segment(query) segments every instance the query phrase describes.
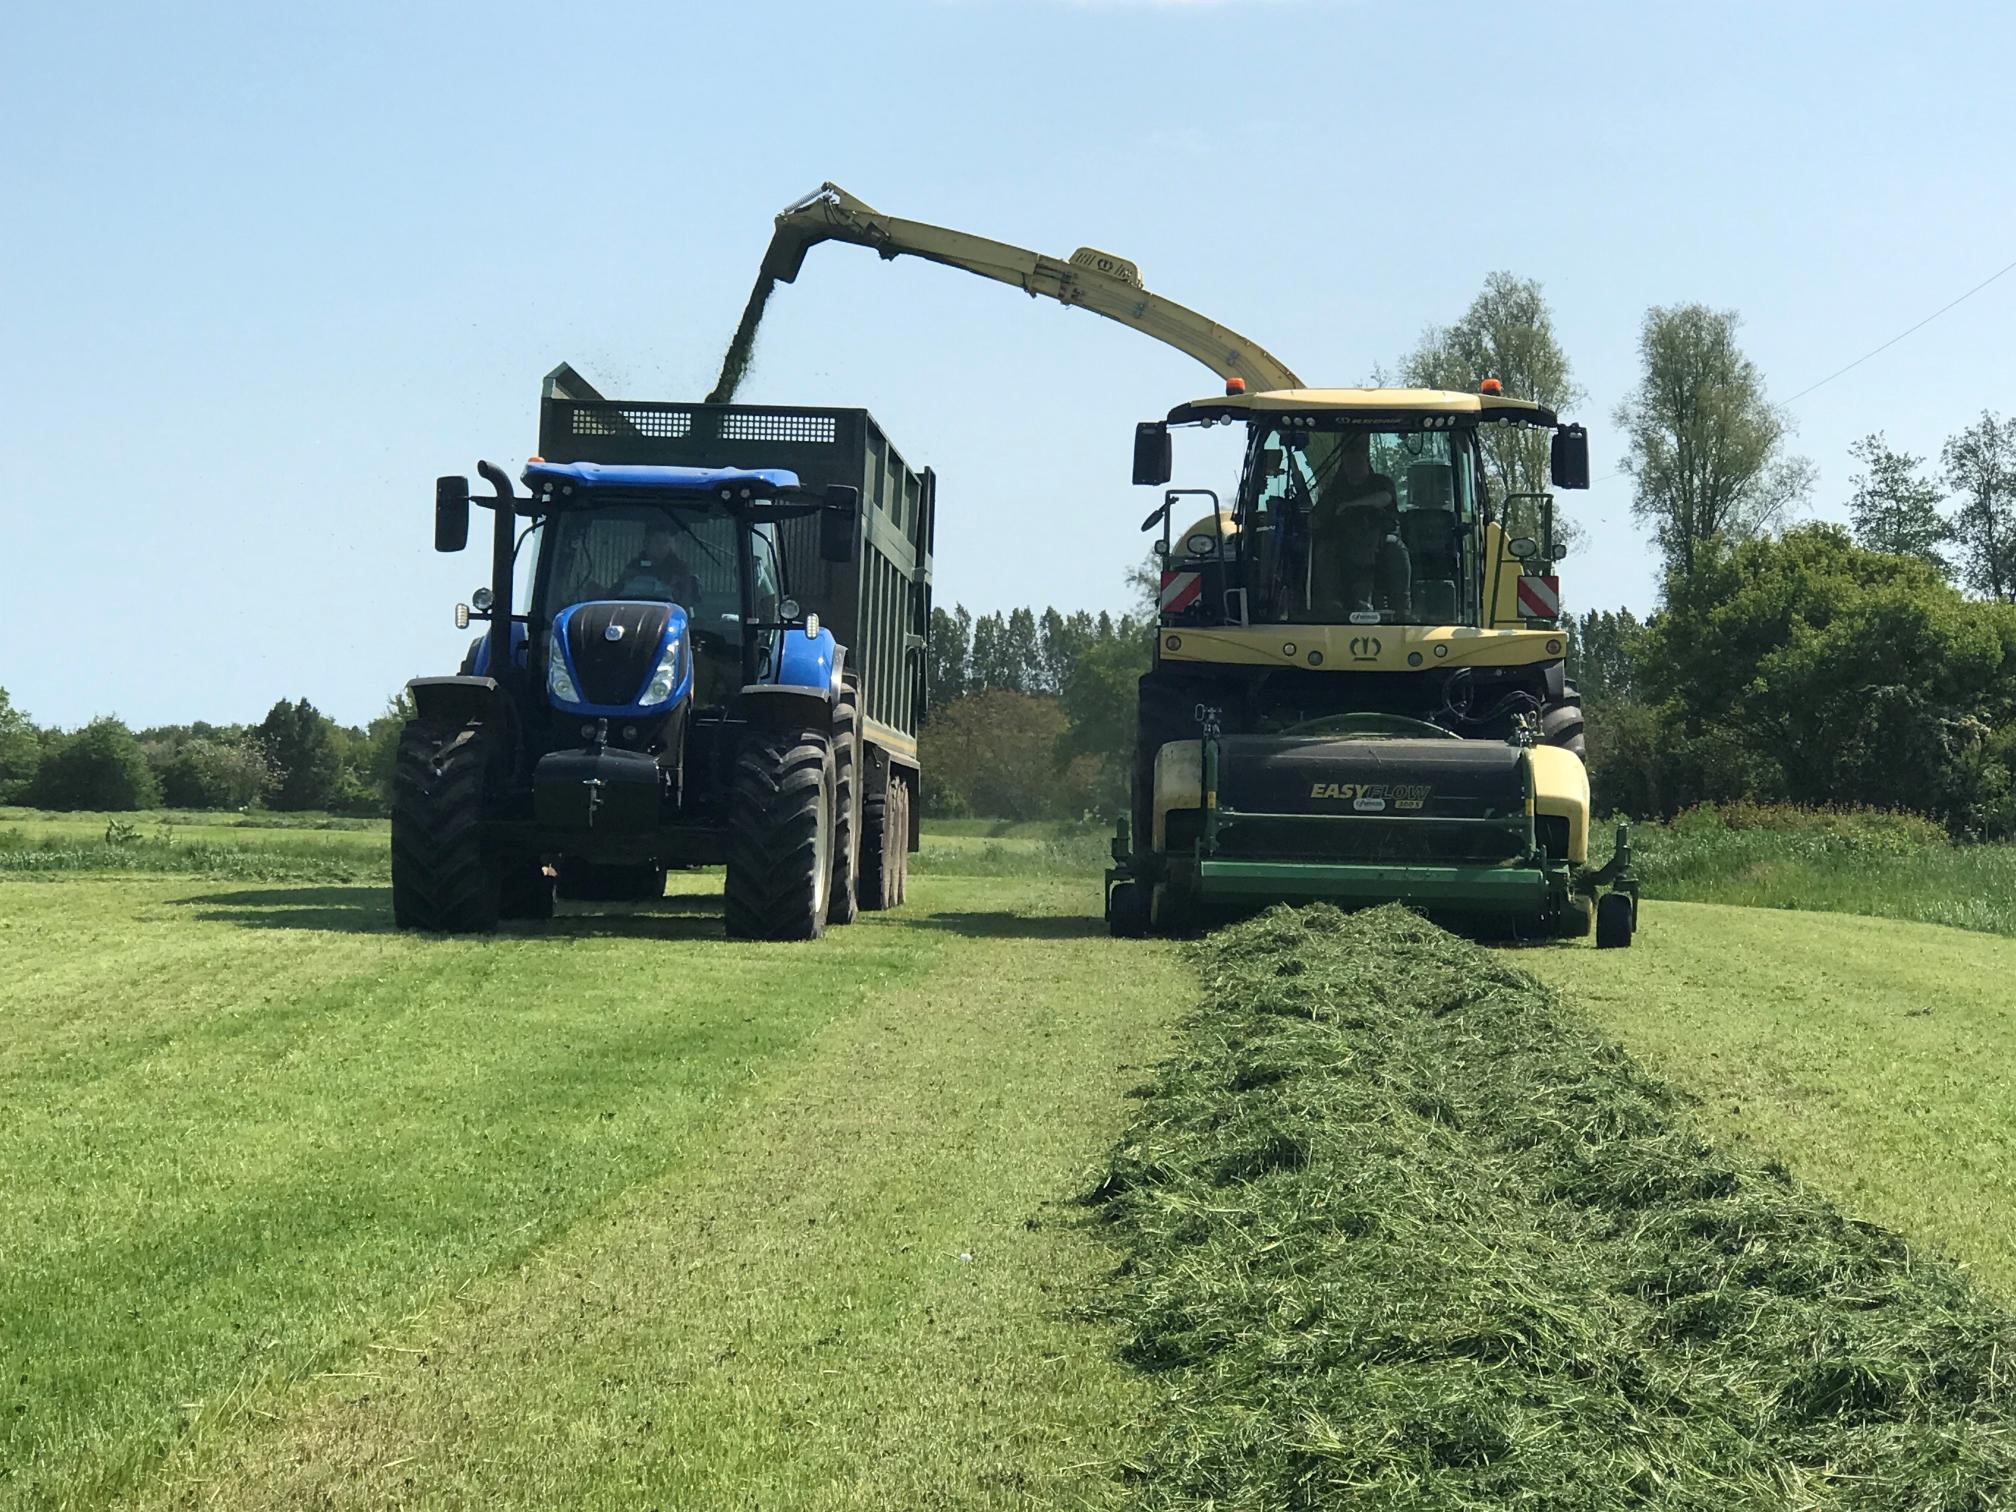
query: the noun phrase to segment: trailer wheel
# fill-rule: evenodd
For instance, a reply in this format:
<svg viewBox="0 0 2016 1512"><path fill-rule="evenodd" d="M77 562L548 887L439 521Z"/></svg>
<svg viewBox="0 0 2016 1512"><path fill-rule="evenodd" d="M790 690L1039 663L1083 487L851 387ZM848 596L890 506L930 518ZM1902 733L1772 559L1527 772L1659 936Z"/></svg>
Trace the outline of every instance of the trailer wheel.
<svg viewBox="0 0 2016 1512"><path fill-rule="evenodd" d="M898 900L898 853L893 848L895 795L902 786L892 770L885 767L880 782L870 781L863 790L857 878L857 895L861 909L879 912L894 907Z"/></svg>
<svg viewBox="0 0 2016 1512"><path fill-rule="evenodd" d="M1149 932L1150 925L1147 896L1139 883L1132 881L1122 881L1113 886L1108 902L1107 913L1110 934L1119 938L1144 938Z"/></svg>
<svg viewBox="0 0 2016 1512"><path fill-rule="evenodd" d="M844 685L835 706L832 735L835 776L833 862L827 925L849 925L858 918L861 865L863 806L857 689Z"/></svg>
<svg viewBox="0 0 2016 1512"><path fill-rule="evenodd" d="M454 933L494 931L503 904L500 872L486 852L483 833L485 783L491 755L490 740L481 724L455 725L415 719L405 724L396 753L391 822L391 865L394 919L398 928Z"/></svg>
<svg viewBox="0 0 2016 1512"><path fill-rule="evenodd" d="M1631 945L1636 923L1636 901L1624 893L1612 892L1601 897L1596 906L1596 949L1626 948Z"/></svg>
<svg viewBox="0 0 2016 1512"><path fill-rule="evenodd" d="M892 859L895 879L894 906L900 906L907 902L913 794L908 783L899 779L895 782L891 801L894 816L891 828Z"/></svg>
<svg viewBox="0 0 2016 1512"><path fill-rule="evenodd" d="M563 857L558 866L557 895L566 901L623 902L654 901L663 896L667 868L651 863L594 863L573 857Z"/></svg>
<svg viewBox="0 0 2016 1512"><path fill-rule="evenodd" d="M543 863L535 856L521 859L502 868L499 880L500 896L499 917L505 919L549 921L554 914L555 880L546 874Z"/></svg>
<svg viewBox="0 0 2016 1512"><path fill-rule="evenodd" d="M835 762L829 736L824 730L754 730L748 733L737 756L729 805L725 906L727 933L736 938L780 940L817 939L827 920L833 861Z"/></svg>

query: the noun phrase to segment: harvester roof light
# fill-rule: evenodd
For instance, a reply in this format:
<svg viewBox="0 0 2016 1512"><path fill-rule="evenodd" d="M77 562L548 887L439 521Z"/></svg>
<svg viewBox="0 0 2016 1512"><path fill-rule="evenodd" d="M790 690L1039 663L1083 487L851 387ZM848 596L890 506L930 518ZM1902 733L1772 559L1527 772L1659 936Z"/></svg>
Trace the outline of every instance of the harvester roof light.
<svg viewBox="0 0 2016 1512"><path fill-rule="evenodd" d="M1226 378L1225 385L1225 392L1227 396L1234 396L1243 395L1247 390L1246 382L1243 377L1234 376Z"/></svg>
<svg viewBox="0 0 2016 1512"><path fill-rule="evenodd" d="M1487 395L1502 395L1503 387L1501 380L1494 377L1486 377L1480 383L1480 393Z"/></svg>

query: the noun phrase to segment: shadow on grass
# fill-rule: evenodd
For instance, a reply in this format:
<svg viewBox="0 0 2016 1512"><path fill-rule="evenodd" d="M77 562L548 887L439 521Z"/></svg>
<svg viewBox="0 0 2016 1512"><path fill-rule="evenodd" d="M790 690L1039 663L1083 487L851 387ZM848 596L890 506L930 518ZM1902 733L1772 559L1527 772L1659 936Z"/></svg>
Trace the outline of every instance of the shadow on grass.
<svg viewBox="0 0 2016 1512"><path fill-rule="evenodd" d="M1057 940L1106 937L1109 929L1102 918L1082 916L1028 916L999 911L983 912L942 912L910 920L917 927L950 932L973 938Z"/></svg>
<svg viewBox="0 0 2016 1512"><path fill-rule="evenodd" d="M389 885L256 887L207 892L174 900L201 921L229 923L248 929L299 930L363 934L394 931ZM504 921L498 933L507 937L686 939L722 937L722 905L717 895L674 894L653 902L626 904L560 903L554 919L543 921Z"/></svg>

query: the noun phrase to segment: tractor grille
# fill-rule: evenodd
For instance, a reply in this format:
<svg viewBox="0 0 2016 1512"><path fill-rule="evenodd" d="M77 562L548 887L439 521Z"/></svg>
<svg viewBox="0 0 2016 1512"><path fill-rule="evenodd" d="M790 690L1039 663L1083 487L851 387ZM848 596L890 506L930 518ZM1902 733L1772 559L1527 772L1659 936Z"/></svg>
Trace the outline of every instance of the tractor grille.
<svg viewBox="0 0 2016 1512"><path fill-rule="evenodd" d="M628 705L634 702L654 667L670 612L666 604L641 602L611 602L582 604L567 618L567 643L582 695L588 702L603 705ZM611 641L607 634L610 625L621 626L621 638Z"/></svg>

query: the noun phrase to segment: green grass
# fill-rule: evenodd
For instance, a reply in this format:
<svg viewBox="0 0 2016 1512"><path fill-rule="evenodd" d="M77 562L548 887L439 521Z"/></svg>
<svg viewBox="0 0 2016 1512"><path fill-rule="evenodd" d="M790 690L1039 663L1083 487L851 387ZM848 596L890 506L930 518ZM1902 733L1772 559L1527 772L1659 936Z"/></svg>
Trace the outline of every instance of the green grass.
<svg viewBox="0 0 2016 1512"><path fill-rule="evenodd" d="M2009 1219L2016 1205L2016 941L1881 919L1650 902L1631 950L1530 949L1512 959L1569 993L1644 1063L1699 1097L1697 1115L1711 1131L1784 1161L1860 1217L1883 1223L1966 1262L1991 1288L2016 1303L2016 1246Z"/></svg>
<svg viewBox="0 0 2016 1512"><path fill-rule="evenodd" d="M1097 1242L1054 1201L1119 1128L1125 1088L1192 987L1169 949L1114 950L1084 881L918 879L918 903L797 949L724 942L710 877L655 908L573 916L487 940L442 941L392 933L384 889L72 877L10 883L0 915L0 1256L0 1505L477 1505L957 1505L1091 1504L1106 1498L1142 1388L1064 1314L1103 1263Z"/></svg>
<svg viewBox="0 0 2016 1512"><path fill-rule="evenodd" d="M1801 909L1894 918L2016 936L2016 844L1951 844L1935 824L1912 816L1854 811L1835 812L1738 806L1691 811L1669 824L1633 827L1634 865L1650 897L1776 909Z"/></svg>
<svg viewBox="0 0 2016 1512"><path fill-rule="evenodd" d="M1199 948L1206 994L1095 1195L1128 1255L1114 1296L1130 1359L1165 1382L1138 1501L1146 1507L1671 1508L1989 1508L2016 1482L2016 1321L1950 1269L1879 1229L1843 1220L1827 1202L1754 1155L1703 1142L1677 1095L1644 1074L1544 986L1499 958L1392 907L1350 917L1321 908L1277 911L1214 935ZM1614 953L1530 951L1599 969Z"/></svg>

